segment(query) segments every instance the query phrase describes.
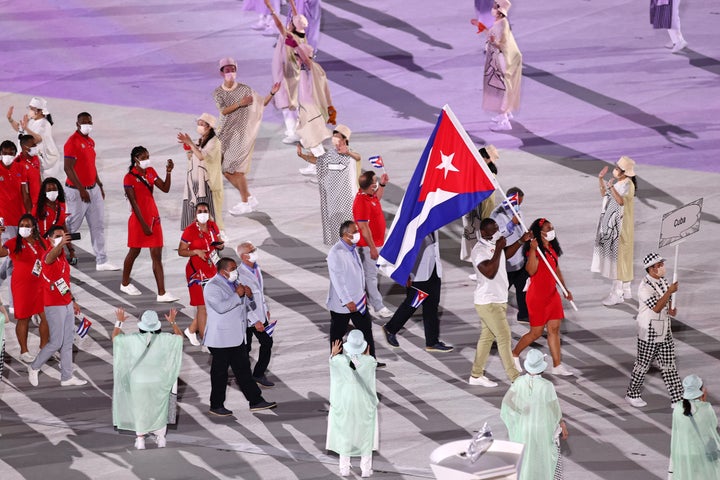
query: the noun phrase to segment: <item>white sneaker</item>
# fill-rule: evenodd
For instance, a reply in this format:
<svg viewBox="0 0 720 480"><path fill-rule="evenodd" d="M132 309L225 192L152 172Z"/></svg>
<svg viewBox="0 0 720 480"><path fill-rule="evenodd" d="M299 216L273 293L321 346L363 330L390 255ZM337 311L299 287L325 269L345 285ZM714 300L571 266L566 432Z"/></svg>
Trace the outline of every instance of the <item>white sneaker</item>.
<svg viewBox="0 0 720 480"><path fill-rule="evenodd" d="M166 446L166 438L163 434L163 436L156 436L155 441L156 439L157 447L160 448L165 448Z"/></svg>
<svg viewBox="0 0 720 480"><path fill-rule="evenodd" d="M79 386L86 385L88 382L85 380L72 376L71 378L67 380L61 381L61 386Z"/></svg>
<svg viewBox="0 0 720 480"><path fill-rule="evenodd" d="M146 448L145 445L145 441L144 437L136 437L135 443L134 445L137 450L143 450Z"/></svg>
<svg viewBox="0 0 720 480"><path fill-rule="evenodd" d="M346 467L344 468L340 468L340 476L345 477L349 476L350 474L350 467Z"/></svg>
<svg viewBox="0 0 720 480"><path fill-rule="evenodd" d="M562 364L559 365L551 368L549 373L553 375L566 376L571 376L575 374Z"/></svg>
<svg viewBox="0 0 720 480"><path fill-rule="evenodd" d="M252 212L252 207L246 202L240 202L237 204L229 210L229 213L234 216L237 216Z"/></svg>
<svg viewBox="0 0 720 480"><path fill-rule="evenodd" d="M41 319L39 315L36 314L31 316L31 322L34 324L32 325L38 326L40 325Z"/></svg>
<svg viewBox="0 0 720 480"><path fill-rule="evenodd" d="M493 125L491 125L490 130L495 131L505 131L512 130L512 126L509 120L505 119Z"/></svg>
<svg viewBox="0 0 720 480"><path fill-rule="evenodd" d="M473 281L477 281L477 274L475 273L468 275L468 278Z"/></svg>
<svg viewBox="0 0 720 480"><path fill-rule="evenodd" d="M254 196L250 195L248 198L248 202L247 202L251 208L251 209L256 210L259 204L259 201Z"/></svg>
<svg viewBox="0 0 720 480"><path fill-rule="evenodd" d="M623 299L632 299L632 291L630 287L626 288L623 288Z"/></svg>
<svg viewBox="0 0 720 480"><path fill-rule="evenodd" d="M117 271L121 268L113 264L107 262L100 264L96 264L96 271Z"/></svg>
<svg viewBox="0 0 720 480"><path fill-rule="evenodd" d="M208 354L210 353L209 349L206 345L202 345L201 350L202 353L206 353Z"/></svg>
<svg viewBox="0 0 720 480"><path fill-rule="evenodd" d="M674 43L670 40L663 46L668 49L672 49L674 47Z"/></svg>
<svg viewBox="0 0 720 480"><path fill-rule="evenodd" d="M25 352L20 354L20 360L26 363L31 363L35 360L35 356L29 353L29 352Z"/></svg>
<svg viewBox="0 0 720 480"><path fill-rule="evenodd" d="M184 335L188 338L190 342L193 346L197 346L200 345L200 341L197 337L197 333L194 333L190 332L189 327L184 330Z"/></svg>
<svg viewBox="0 0 720 480"><path fill-rule="evenodd" d="M317 169L315 164L309 163L306 167L302 168L299 169L299 173L302 175L307 176L313 176L317 174Z"/></svg>
<svg viewBox="0 0 720 480"><path fill-rule="evenodd" d="M123 285L121 283L120 290L120 291L128 295L133 296L138 296L142 295L141 291L134 286L133 284Z"/></svg>
<svg viewBox="0 0 720 480"><path fill-rule="evenodd" d="M374 472L373 471L371 468L370 470L362 471L361 476L363 478L368 478L372 476Z"/></svg>
<svg viewBox="0 0 720 480"><path fill-rule="evenodd" d="M387 307L383 306L381 309L375 312L375 315L380 317L383 318L390 318L393 316L394 312L388 309Z"/></svg>
<svg viewBox="0 0 720 480"><path fill-rule="evenodd" d="M168 291L166 291L166 293L162 295L157 295L156 301L159 303L169 303L176 302L180 298L175 296Z"/></svg>
<svg viewBox="0 0 720 480"><path fill-rule="evenodd" d="M683 39L678 42L678 43L674 45L671 51L672 54L678 53L687 47L688 45L687 41Z"/></svg>
<svg viewBox="0 0 720 480"><path fill-rule="evenodd" d="M648 404L640 397L636 398L630 398L630 397L626 395L625 400L632 406L638 408L644 407Z"/></svg>
<svg viewBox="0 0 720 480"><path fill-rule="evenodd" d="M615 292L611 292L609 295L602 300L602 304L606 306L612 306L614 305L623 303L624 301L623 295Z"/></svg>
<svg viewBox="0 0 720 480"><path fill-rule="evenodd" d="M471 376L468 381L469 385L488 387L495 387L499 384L490 380L486 376L476 377Z"/></svg>
<svg viewBox="0 0 720 480"><path fill-rule="evenodd" d="M30 366L28 366L28 378L29 382L32 386L37 387L39 383L39 379L38 378L40 369L36 370L34 369Z"/></svg>
<svg viewBox="0 0 720 480"><path fill-rule="evenodd" d="M300 137L295 133L291 134L293 135L287 135L284 139L283 137L282 143L287 144L292 144L296 143L300 141Z"/></svg>
<svg viewBox="0 0 720 480"><path fill-rule="evenodd" d="M520 360L520 358L518 357L513 356L513 359L515 367L518 372L522 372L523 371L522 366Z"/></svg>

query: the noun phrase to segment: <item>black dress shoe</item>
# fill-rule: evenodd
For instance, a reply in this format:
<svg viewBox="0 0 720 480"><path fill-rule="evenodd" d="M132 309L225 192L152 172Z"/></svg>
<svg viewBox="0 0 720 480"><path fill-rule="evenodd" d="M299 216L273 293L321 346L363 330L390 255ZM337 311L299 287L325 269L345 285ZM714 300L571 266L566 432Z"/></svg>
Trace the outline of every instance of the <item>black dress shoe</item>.
<svg viewBox="0 0 720 480"><path fill-rule="evenodd" d="M385 326L382 327L383 332L385 335L386 341L393 347L399 347L399 344L396 337L396 334L390 333L390 332L386 330Z"/></svg>
<svg viewBox="0 0 720 480"><path fill-rule="evenodd" d="M263 400L255 404L251 404L250 407L250 411L254 412L255 411L259 411L269 409L273 409L277 407L277 403L275 402L270 402Z"/></svg>
<svg viewBox="0 0 720 480"><path fill-rule="evenodd" d="M376 368L385 368L387 366L386 363L382 362L377 362Z"/></svg>
<svg viewBox="0 0 720 480"><path fill-rule="evenodd" d="M220 408L211 408L208 412L212 415L226 417L226 416L230 416L234 413L233 412L223 407L218 407Z"/></svg>
<svg viewBox="0 0 720 480"><path fill-rule="evenodd" d="M275 383L271 381L264 375L261 377L254 377L253 375L253 380L260 385L264 387L268 387L268 388L272 387L276 384Z"/></svg>

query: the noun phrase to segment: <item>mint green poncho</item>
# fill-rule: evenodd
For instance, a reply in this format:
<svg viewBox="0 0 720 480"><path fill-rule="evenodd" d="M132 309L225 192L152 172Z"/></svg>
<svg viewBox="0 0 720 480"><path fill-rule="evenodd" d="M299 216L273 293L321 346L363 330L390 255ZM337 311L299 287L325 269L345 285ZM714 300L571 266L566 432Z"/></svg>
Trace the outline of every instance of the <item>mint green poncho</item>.
<svg viewBox="0 0 720 480"><path fill-rule="evenodd" d="M378 400L376 392L376 369L377 361L370 355L360 355L352 357L356 370L352 370L349 364L351 357L345 354L337 354L330 359L330 371L331 385L326 448L341 455L354 456L365 456L372 455L372 451L377 449L377 408Z"/></svg>
<svg viewBox="0 0 720 480"><path fill-rule="evenodd" d="M131 430L137 432L150 432L162 428L167 424L169 396L171 389L179 375L182 356L182 340L180 336L167 333L136 333L116 336L113 340L113 370L114 382L112 407L113 411L113 423L118 429Z"/></svg>
<svg viewBox="0 0 720 480"><path fill-rule="evenodd" d="M525 447L519 480L552 480L558 460L558 448L555 442L555 433L562 416L558 399L553 384L540 376L525 374L516 379L504 397L501 406L501 417L507 427L510 441L523 443Z"/></svg>
<svg viewBox="0 0 720 480"><path fill-rule="evenodd" d="M717 429L718 425L717 417L710 403L697 399L690 401L695 422L702 438L698 434L690 418L684 415L682 401L677 404L673 412L671 447L671 468L673 472L672 480L715 480L720 479L720 460L710 461L705 454L706 443L713 438L720 447L720 436Z"/></svg>

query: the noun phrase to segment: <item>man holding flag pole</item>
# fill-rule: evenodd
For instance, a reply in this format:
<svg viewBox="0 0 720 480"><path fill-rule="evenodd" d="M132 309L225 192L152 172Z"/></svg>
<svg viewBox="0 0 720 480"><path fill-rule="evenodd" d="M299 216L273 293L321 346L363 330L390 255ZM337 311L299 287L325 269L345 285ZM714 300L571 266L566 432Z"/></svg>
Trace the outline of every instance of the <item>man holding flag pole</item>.
<svg viewBox="0 0 720 480"><path fill-rule="evenodd" d="M378 264L381 270L399 283L406 284L415 265L425 238L440 228L467 213L497 189L506 197L497 181L466 132L448 105L445 104L414 172L393 222L390 232L378 259ZM563 293L567 293L559 280L552 272ZM528 228L521 222L524 232ZM542 261L548 261L542 256Z"/></svg>

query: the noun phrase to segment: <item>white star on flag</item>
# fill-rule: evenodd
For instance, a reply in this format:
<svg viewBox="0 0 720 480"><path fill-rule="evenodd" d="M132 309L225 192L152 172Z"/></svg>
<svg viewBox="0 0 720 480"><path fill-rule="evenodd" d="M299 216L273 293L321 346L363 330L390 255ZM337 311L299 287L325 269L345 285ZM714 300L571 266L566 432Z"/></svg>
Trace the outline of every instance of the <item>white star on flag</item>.
<svg viewBox="0 0 720 480"><path fill-rule="evenodd" d="M456 172L460 172L452 163L454 155L454 151L451 155L446 155L441 152L441 164L437 165L436 169L444 169L444 178L446 179L449 171Z"/></svg>

